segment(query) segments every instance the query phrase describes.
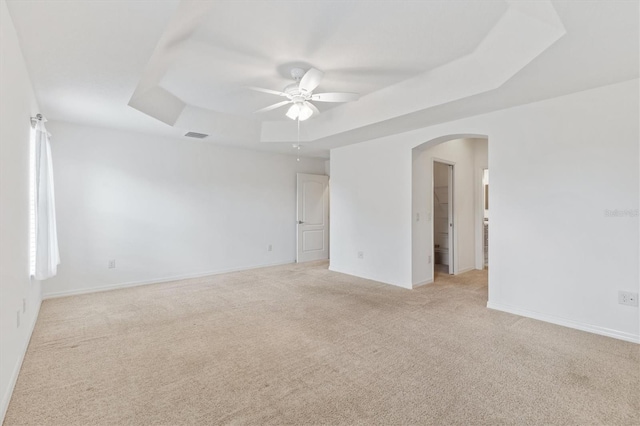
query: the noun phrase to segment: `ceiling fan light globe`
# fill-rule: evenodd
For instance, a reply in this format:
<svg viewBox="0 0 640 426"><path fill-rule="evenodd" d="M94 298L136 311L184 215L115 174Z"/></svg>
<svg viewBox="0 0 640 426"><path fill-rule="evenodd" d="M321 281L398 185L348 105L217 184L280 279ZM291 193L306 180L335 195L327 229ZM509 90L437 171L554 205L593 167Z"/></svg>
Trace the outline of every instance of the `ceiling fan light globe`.
<svg viewBox="0 0 640 426"><path fill-rule="evenodd" d="M299 114L298 119L301 121L307 120L309 118L313 115L313 111L306 103L299 106Z"/></svg>
<svg viewBox="0 0 640 426"><path fill-rule="evenodd" d="M288 110L286 114L287 117L293 120L297 120L300 114L300 108L299 104L293 104Z"/></svg>

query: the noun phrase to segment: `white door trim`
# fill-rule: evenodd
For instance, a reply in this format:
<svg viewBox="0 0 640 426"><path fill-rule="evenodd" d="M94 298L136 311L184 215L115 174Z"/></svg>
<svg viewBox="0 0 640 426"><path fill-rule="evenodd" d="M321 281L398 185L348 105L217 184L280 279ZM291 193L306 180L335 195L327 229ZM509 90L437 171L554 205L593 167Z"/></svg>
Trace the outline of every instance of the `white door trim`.
<svg viewBox="0 0 640 426"><path fill-rule="evenodd" d="M475 196L477 199L476 205L475 224L476 229L475 236L476 241L475 248L475 268L482 271L485 267L484 262L485 257L484 240L484 196L485 196L483 180L485 170L488 170L488 167L481 167L476 170L475 177L477 183L475 185Z"/></svg>
<svg viewBox="0 0 640 426"><path fill-rule="evenodd" d="M329 255L329 197L328 185L329 177L325 175L320 175L297 173L296 234L296 262L301 262L328 259Z"/></svg>
<svg viewBox="0 0 640 426"><path fill-rule="evenodd" d="M452 167L449 170L449 201L448 205L449 213L449 218L451 225L449 231L449 273L453 275L457 273L457 258L456 229L455 202L454 198L455 194L455 162L437 157L432 157L431 170L431 193L433 194L435 189L434 178L434 172L435 168L434 163L438 162ZM431 216L432 220L431 226L432 240L430 247L432 263L432 277L435 277L435 263L434 240L435 236L434 232L433 207L433 201L431 207L432 212Z"/></svg>

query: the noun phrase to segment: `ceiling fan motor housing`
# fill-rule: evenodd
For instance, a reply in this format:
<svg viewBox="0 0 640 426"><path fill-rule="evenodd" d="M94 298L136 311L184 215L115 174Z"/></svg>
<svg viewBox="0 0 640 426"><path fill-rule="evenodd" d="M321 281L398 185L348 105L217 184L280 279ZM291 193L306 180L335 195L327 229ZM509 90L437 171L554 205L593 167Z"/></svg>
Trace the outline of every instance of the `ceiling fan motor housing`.
<svg viewBox="0 0 640 426"><path fill-rule="evenodd" d="M283 91L287 96L290 99L295 102L300 102L304 101L309 100L311 96L311 92L307 92L299 88L299 83L294 83L285 87Z"/></svg>

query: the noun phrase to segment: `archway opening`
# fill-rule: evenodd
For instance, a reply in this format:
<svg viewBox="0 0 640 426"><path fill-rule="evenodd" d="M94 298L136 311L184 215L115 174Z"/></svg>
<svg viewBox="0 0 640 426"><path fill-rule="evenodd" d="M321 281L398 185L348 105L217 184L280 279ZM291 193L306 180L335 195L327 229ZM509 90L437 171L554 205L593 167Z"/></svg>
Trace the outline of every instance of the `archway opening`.
<svg viewBox="0 0 640 426"><path fill-rule="evenodd" d="M489 168L488 159L488 139L487 135L469 134L450 134L430 140L413 148L412 169L412 277L413 287L431 283L437 279L438 273L456 275L476 269L485 269L485 233L488 220L485 209L485 187L482 179Z"/></svg>

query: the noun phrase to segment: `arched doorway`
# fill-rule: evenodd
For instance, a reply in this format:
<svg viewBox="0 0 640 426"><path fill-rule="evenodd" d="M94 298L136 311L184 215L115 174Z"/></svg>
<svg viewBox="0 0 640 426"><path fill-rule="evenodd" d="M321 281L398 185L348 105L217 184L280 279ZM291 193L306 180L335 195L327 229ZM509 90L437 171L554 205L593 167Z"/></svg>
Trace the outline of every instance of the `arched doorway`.
<svg viewBox="0 0 640 426"><path fill-rule="evenodd" d="M484 218L485 214L483 176L488 166L488 139L487 135L467 134L453 134L430 140L412 149L412 281L414 287L434 282L436 261L446 258L447 268L440 268L447 273L460 274L475 269L484 269ZM447 188L450 199L443 195L443 188L435 188L434 182L438 179L433 173L438 164L451 166L451 188ZM438 216L445 211L445 205L449 215L444 219ZM447 227L439 229L437 221L442 221ZM440 212L436 211L440 202Z"/></svg>

